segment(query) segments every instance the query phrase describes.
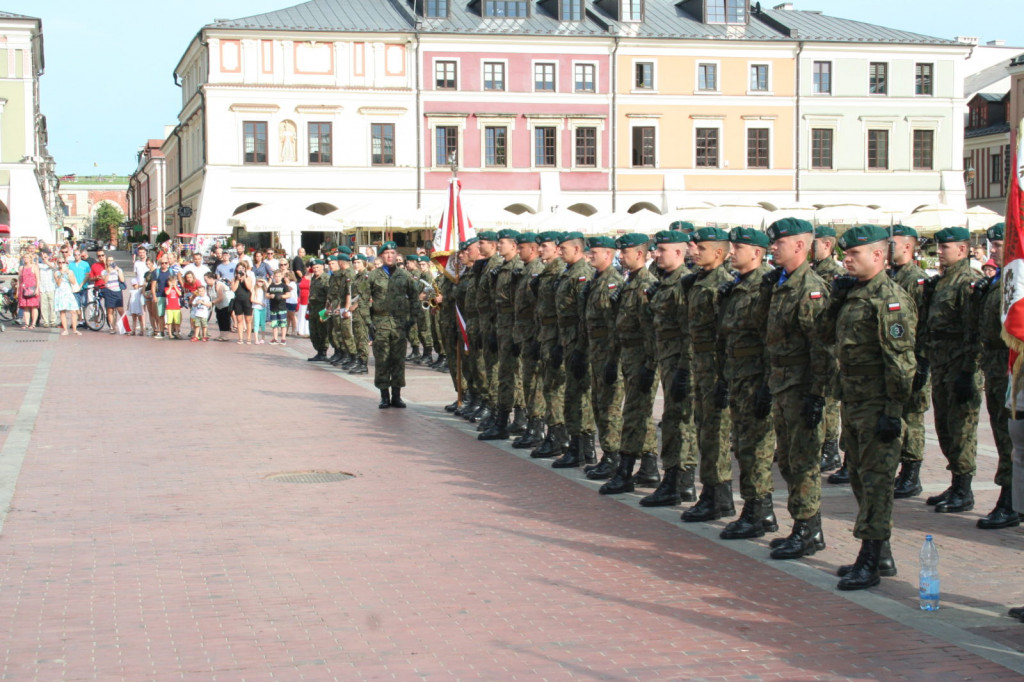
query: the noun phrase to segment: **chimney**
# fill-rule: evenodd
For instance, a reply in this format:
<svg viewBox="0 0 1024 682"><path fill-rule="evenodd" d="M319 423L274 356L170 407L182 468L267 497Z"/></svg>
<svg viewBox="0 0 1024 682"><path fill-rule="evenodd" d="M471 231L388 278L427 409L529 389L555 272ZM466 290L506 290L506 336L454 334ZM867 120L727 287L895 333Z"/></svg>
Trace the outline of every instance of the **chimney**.
<svg viewBox="0 0 1024 682"><path fill-rule="evenodd" d="M773 7L774 10L779 10L788 11L793 10L794 6L793 2L784 2Z"/></svg>
<svg viewBox="0 0 1024 682"><path fill-rule="evenodd" d="M1005 46L1005 40L991 40L986 43L987 46L1000 47Z"/></svg>
<svg viewBox="0 0 1024 682"><path fill-rule="evenodd" d="M962 36L956 36L955 38L956 42L961 44L968 45L978 45L980 41L978 37Z"/></svg>

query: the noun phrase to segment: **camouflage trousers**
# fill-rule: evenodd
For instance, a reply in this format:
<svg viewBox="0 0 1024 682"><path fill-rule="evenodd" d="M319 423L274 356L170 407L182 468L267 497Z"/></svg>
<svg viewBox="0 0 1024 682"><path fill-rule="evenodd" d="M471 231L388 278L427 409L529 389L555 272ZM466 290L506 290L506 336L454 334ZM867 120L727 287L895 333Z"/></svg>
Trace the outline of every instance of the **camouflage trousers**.
<svg viewBox="0 0 1024 682"><path fill-rule="evenodd" d="M802 415L803 397L808 393L805 386L794 386L773 394L774 402L772 418L776 436L779 470L787 484L789 495L787 506L789 513L794 520L807 520L820 511L821 484L820 479L820 454L824 436L824 424L820 423L813 428L808 428Z"/></svg>
<svg viewBox="0 0 1024 682"><path fill-rule="evenodd" d="M622 427L622 413L623 391L622 374L616 358L617 375L615 383L609 386L605 381L604 366L615 357L611 353L591 348L590 365L592 404L600 445L603 453L619 452Z"/></svg>
<svg viewBox="0 0 1024 682"><path fill-rule="evenodd" d="M374 385L379 389L383 389L396 387L400 388L405 386L405 355L407 348L407 339L404 331L389 318L382 318L374 321L375 329L375 337L373 345L373 353L375 366L374 379Z"/></svg>
<svg viewBox="0 0 1024 682"><path fill-rule="evenodd" d="M499 365L500 337L499 339L499 350L492 350L489 344L489 333L482 335L483 345L482 355L485 387L485 393L487 397L488 404L492 406L496 406L498 401L498 375Z"/></svg>
<svg viewBox="0 0 1024 682"><path fill-rule="evenodd" d="M417 316L417 327L420 331L420 343L424 348L426 353L430 351L435 347L433 331L431 320L434 316L430 314L430 310L425 310L421 309Z"/></svg>
<svg viewBox="0 0 1024 682"><path fill-rule="evenodd" d="M420 345L421 338L420 337L420 328L417 321L409 330L408 335L409 344L415 349Z"/></svg>
<svg viewBox="0 0 1024 682"><path fill-rule="evenodd" d="M499 348L497 355L497 406L499 410L510 410L514 407L522 407L525 403L523 395L523 386L522 379L519 369L519 358L513 355L512 347L514 343L512 329L498 328Z"/></svg>
<svg viewBox="0 0 1024 682"><path fill-rule="evenodd" d="M664 469L680 466L684 470L695 469L698 463L696 430L693 419L694 399L692 393L684 397L682 401L672 399L670 387L680 360L677 354L660 359L660 375L662 384L665 388L661 432L661 462Z"/></svg>
<svg viewBox="0 0 1024 682"><path fill-rule="evenodd" d="M985 400L998 456L998 461L994 482L1001 487L1008 487L1012 485L1012 444L1009 434L1008 422L1010 418L1009 410L1005 404L1009 386L1008 361L1008 351L999 351L992 353L986 353L983 359L984 371Z"/></svg>
<svg viewBox="0 0 1024 682"><path fill-rule="evenodd" d="M540 369L540 355L533 355L533 342L528 340L521 343L521 350L519 362L522 379L523 391L528 417L533 418L543 418L546 413L546 402L543 387L542 375Z"/></svg>
<svg viewBox="0 0 1024 682"><path fill-rule="evenodd" d="M730 409L732 420L733 447L739 467L740 496L745 500L761 499L774 491L772 472L772 466L775 447L775 434L773 429L771 415L761 420L754 417L751 407L754 403L756 393L763 383L763 377L756 375L730 379Z"/></svg>
<svg viewBox="0 0 1024 682"><path fill-rule="evenodd" d="M893 482L899 460L901 444L900 439L895 439L890 443L884 443L875 436L877 421L884 408L884 402L876 401L842 405L842 428L845 436L847 463L851 486L858 503L858 511L853 530L854 537L864 540L889 540L893 525Z"/></svg>
<svg viewBox="0 0 1024 682"><path fill-rule="evenodd" d="M954 475L976 475L977 432L981 399L981 375L978 371L974 373L975 396L965 404L958 403L955 398L954 383L960 371L947 365L932 368L932 399L935 427L941 450L948 462L947 469Z"/></svg>
<svg viewBox="0 0 1024 682"><path fill-rule="evenodd" d="M838 441L840 437L840 426L841 422L840 409L840 401L833 398L826 398L825 410L823 420L825 425L824 436L825 441L835 440Z"/></svg>
<svg viewBox="0 0 1024 682"><path fill-rule="evenodd" d="M596 427L594 417L591 400L591 373L588 365L582 377L578 377L566 368L565 375L565 392L564 403L565 423L567 431L570 436L579 435L583 433L594 433ZM564 355L566 363L570 355L567 351Z"/></svg>
<svg viewBox="0 0 1024 682"><path fill-rule="evenodd" d="M713 353L700 353L695 355L693 365L694 407L694 418L700 462L699 467L700 481L703 485L712 486L731 480L731 454L730 433L731 421L729 411L716 408L714 404L714 390L717 378Z"/></svg>
<svg viewBox="0 0 1024 682"><path fill-rule="evenodd" d="M309 334L311 343L315 351L321 354L325 354L327 350L329 341L329 329L326 323L321 321L319 313L324 307L322 303L318 306L310 305L308 309L309 320Z"/></svg>
<svg viewBox="0 0 1024 682"><path fill-rule="evenodd" d="M353 334L355 349L355 353L359 360L365 363L369 357L369 317L357 314L352 318Z"/></svg>
<svg viewBox="0 0 1024 682"><path fill-rule="evenodd" d="M355 354L357 349L351 319L343 319L337 316L333 316L328 319L330 326L331 342L331 346L340 351L346 352L350 354Z"/></svg>
<svg viewBox="0 0 1024 682"><path fill-rule="evenodd" d="M639 456L646 452L656 453L657 445L657 435L653 419L653 406L658 385L657 377L650 390L645 392L639 389L640 375L646 364L653 363L653 359L648 357L641 346L623 348L621 352L620 363L624 388L624 402L622 410L622 426L620 442L620 450L624 455Z"/></svg>
<svg viewBox="0 0 1024 682"><path fill-rule="evenodd" d="M564 362L556 367L551 359L551 353L557 341L543 344L541 353L542 357L538 371L540 375L540 381L547 412L545 421L549 427L565 423L565 400L566 380Z"/></svg>
<svg viewBox="0 0 1024 682"><path fill-rule="evenodd" d="M905 411L903 415L905 426L901 446L900 461L904 463L922 462L924 458L925 440L925 433L924 412L911 412Z"/></svg>
<svg viewBox="0 0 1024 682"><path fill-rule="evenodd" d="M466 354L463 360L467 384L471 389L475 396L482 400L486 399L487 395L486 378L482 348L483 344L480 340L478 328L472 327L469 332L470 349Z"/></svg>

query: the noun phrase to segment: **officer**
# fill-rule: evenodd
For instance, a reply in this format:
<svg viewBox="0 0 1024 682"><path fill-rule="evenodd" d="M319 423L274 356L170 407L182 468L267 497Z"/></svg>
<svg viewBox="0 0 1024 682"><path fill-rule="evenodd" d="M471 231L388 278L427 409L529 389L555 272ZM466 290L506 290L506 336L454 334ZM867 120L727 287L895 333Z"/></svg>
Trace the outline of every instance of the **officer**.
<svg viewBox="0 0 1024 682"><path fill-rule="evenodd" d="M834 360L820 333L819 322L827 304L828 290L823 280L811 270L807 259L812 245L813 226L804 219L784 218L771 225L767 231L776 268L762 280L771 295L765 339L769 368L767 385L758 390L754 416L763 417L772 409L777 442L778 464L789 491L788 510L795 523L788 538L771 540L772 559L793 559L811 555L825 548L820 512L820 454L824 433L822 421L826 394L833 380Z"/></svg>
<svg viewBox="0 0 1024 682"><path fill-rule="evenodd" d="M584 352L570 357L568 371L579 376L587 375L587 368L583 366L584 358L589 358L591 383L591 400L602 451L601 462L588 473L588 477L598 481L591 475L603 464L607 479L617 466L622 420L622 387L618 355L614 343L617 302L625 278L613 267L615 256L615 240L605 235L587 239L589 263L596 271L593 279L584 286L582 297L582 315L588 347ZM575 467L581 465L581 458L570 452L552 464L553 468Z"/></svg>
<svg viewBox="0 0 1024 682"><path fill-rule="evenodd" d="M716 226L695 230L691 238L696 245L695 264L699 271L682 284L688 288L689 334L693 354L692 375L695 390L694 405L702 488L696 504L681 515L684 522L704 522L735 514L731 484L730 435L730 419L727 411L729 390L716 359L721 290L726 284L734 281L734 277L725 264L730 249L728 233Z"/></svg>
<svg viewBox="0 0 1024 682"><path fill-rule="evenodd" d="M918 244L918 234L913 228L898 224L892 227L892 262L889 272L890 277L906 291L914 303L918 318L915 334L915 351L917 366L910 399L906 402L903 417L906 426L900 454L900 470L894 483L894 498L901 499L916 496L923 490L920 480L920 471L924 456L925 442L924 416L930 405L929 365L925 355L927 336L924 332L927 306L925 286L929 276L915 263L915 254Z"/></svg>
<svg viewBox="0 0 1024 682"><path fill-rule="evenodd" d="M883 563L886 576L896 575L889 544L893 520L893 480L899 459L905 404L910 399L916 367L914 354L917 317L913 301L904 289L890 279L885 272L888 231L875 225L860 225L849 230L839 239L849 276L834 281L823 333L827 341L835 344L842 398L842 424L852 488L858 503L858 512L852 534L862 542L855 564L839 567L839 590L860 590L879 584Z"/></svg>
<svg viewBox="0 0 1024 682"><path fill-rule="evenodd" d="M559 279L555 302L557 312L558 342L552 360L556 365L565 365L565 383L564 404L565 426L570 440L565 454L569 457L581 458L588 464L596 464L595 437L595 424L590 397L591 381L586 355L588 344L581 321L581 297L586 284L593 278L595 271L584 256L584 236L579 232L563 233L558 243L560 254L567 267Z"/></svg>
<svg viewBox="0 0 1024 682"><path fill-rule="evenodd" d="M477 312L479 323L482 360L482 368L484 373L483 388L486 400L487 413L476 417L477 431L485 431L490 427L496 415L499 342L495 326L497 312L494 293L494 286L498 271L503 261L502 256L497 253L497 232L488 230L478 233L481 255L486 259L482 275L478 276L477 289Z"/></svg>
<svg viewBox="0 0 1024 682"><path fill-rule="evenodd" d="M834 258L836 239L836 232L831 226L823 225L815 228L812 268L826 284L831 285L833 280L846 274L845 270ZM825 439L822 450L820 467L822 472L828 472L840 467L841 460L839 444L840 424L840 407L834 386L827 397L824 417L825 429ZM848 483L848 474L842 470L837 478L830 477L830 483Z"/></svg>
<svg viewBox="0 0 1024 682"><path fill-rule="evenodd" d="M687 249L684 263L688 273L695 273L697 269L694 263L694 259L696 254L696 246L692 239L687 244ZM679 231L690 237L695 230L695 226L691 222L685 221L675 221L670 224L670 231Z"/></svg>
<svg viewBox="0 0 1024 682"><path fill-rule="evenodd" d="M419 288L407 271L397 266L397 248L394 242L386 241L378 249L378 255L382 261L382 266L374 270L369 277L371 301L371 321L374 328L373 350L375 363L374 385L380 390L381 400L378 407L382 409L390 407L406 408L401 398L401 388L405 386L405 353L407 345L407 334L419 306Z"/></svg>
<svg viewBox="0 0 1024 682"><path fill-rule="evenodd" d="M736 227L729 233L732 246L731 264L736 273L734 279L719 288L722 299L717 347L717 362L728 389L728 407L732 416L734 450L739 467L740 492L744 505L739 518L729 523L720 534L723 539L741 539L761 537L766 533L779 530L773 508L772 464L775 442L770 416L756 417L751 409L755 402L757 392L767 379L766 352L764 342L770 294L762 285L762 280L772 269L763 263L770 244L766 234L759 229Z"/></svg>
<svg viewBox="0 0 1024 682"><path fill-rule="evenodd" d="M355 346L355 362L348 370L349 374L368 374L368 369L370 310L370 298L369 275L366 255L358 254L353 257L353 270L354 274L350 310L354 311L352 319L353 331L353 339Z"/></svg>
<svg viewBox="0 0 1024 682"><path fill-rule="evenodd" d="M515 316L512 351L513 356L517 359L522 383L527 421L527 430L511 444L516 448L535 448L544 441L544 414L546 409L539 370L539 345L533 346L539 331L536 317L537 299L536 289L539 283L539 277L545 266L539 255L539 235L532 233L522 233L517 238L518 255L523 264L517 279L514 296Z"/></svg>
<svg viewBox="0 0 1024 682"><path fill-rule="evenodd" d="M518 249L516 241L518 234L515 230L503 229L497 233L497 254L502 260L494 276L493 293L496 310L492 342L498 345L497 358L497 386L496 403L497 409L492 425L477 437L481 440L506 440L509 436L509 417L514 407L521 415L523 403L521 375L518 370L518 360L512 349L514 344L516 272L523 266L518 257ZM525 428L525 420L520 424Z"/></svg>
<svg viewBox="0 0 1024 682"><path fill-rule="evenodd" d="M320 259L312 259L309 263L312 274L310 285L307 312L309 322L310 340L316 354L307 361L318 362L327 362L328 330L326 323L321 319L320 313L325 309L327 304L329 275L324 272L324 261Z"/></svg>
<svg viewBox="0 0 1024 682"><path fill-rule="evenodd" d="M662 274L661 279L650 286L646 293L652 312L661 382L664 388L664 403L661 424L661 462L664 473L661 483L654 492L640 500L641 505L646 507L678 505L681 501L695 502L694 474L697 464L697 447L695 427L693 421L693 397L691 373L692 353L687 327L689 318L686 291L681 284L682 278L690 274L685 262L690 237L688 232L675 228L656 233L653 240L656 245L655 256Z"/></svg>
<svg viewBox="0 0 1024 682"><path fill-rule="evenodd" d="M1005 223L999 223L988 228L986 235L989 243L989 255L998 267L995 275L977 282L974 289L981 347L981 365L985 382L985 399L998 456L995 482L1000 488L1000 494L995 507L989 514L977 521L977 527L983 529L996 529L1020 525L1019 515L1012 507L1012 444L1009 436L1008 423L1011 415L1005 404L1009 389L1009 350L1002 338L1001 303L1001 269L1003 264Z"/></svg>
<svg viewBox="0 0 1024 682"><path fill-rule="evenodd" d="M340 274L340 263L338 254L332 254L327 259L327 266L329 271L328 292L326 308L328 314L325 324L330 345L335 352L327 361L336 367L347 359L343 347L341 336L341 326L342 319L338 313L343 308L347 309L346 303L349 297L348 281Z"/></svg>
<svg viewBox="0 0 1024 682"><path fill-rule="evenodd" d="M339 318L337 327L339 336L339 341L343 356L341 360L335 364L343 370L349 370L357 364L357 350L353 327L352 314L347 314ZM339 273L344 281L342 288L347 294L346 300L342 302L342 306L347 310L350 303L355 276L355 272L352 265L349 246L341 246L337 258L339 266Z"/></svg>
<svg viewBox="0 0 1024 682"><path fill-rule="evenodd" d="M620 262L627 274L619 299L614 341L618 350L624 388L619 463L614 475L598 490L602 494L619 494L635 490L634 466L643 454L648 462L647 485L656 486L661 482L658 476L656 455L657 437L652 417L653 406L657 385L657 351L652 311L646 294L656 280L646 267L647 235L633 233L620 236L616 241Z"/></svg>
<svg viewBox="0 0 1024 682"><path fill-rule="evenodd" d="M474 236L460 243L460 248L465 258L464 263L468 268L461 276L456 290L457 304L464 317L469 349L464 355L462 364L464 380L467 391L467 397L462 407L455 410L455 414L470 420L480 410L484 408L482 388L483 373L481 352L479 348L479 330L477 308L476 287L480 271L486 264L486 260L481 258L478 238Z"/></svg>
<svg viewBox="0 0 1024 682"><path fill-rule="evenodd" d="M560 255L558 244L562 237L562 232L548 231L540 234L538 252L544 268L536 279L536 316L538 335L530 351L539 358L538 372L547 412L546 417L547 433L542 443L531 451L531 458L556 457L564 453L568 446L568 434L566 429L564 408L566 379L563 363L563 353L559 339L557 296L559 281L567 266Z"/></svg>
<svg viewBox="0 0 1024 682"><path fill-rule="evenodd" d="M934 281L928 307L926 352L932 375L932 401L936 435L952 476L951 485L943 493L927 498L926 504L934 506L936 512L956 513L973 510L974 502L971 481L976 471L976 443L980 404L981 375L978 371L980 345L978 331L967 322L978 319L972 313L972 275L969 256L970 233L965 227L949 227L935 233L939 263L943 272Z"/></svg>

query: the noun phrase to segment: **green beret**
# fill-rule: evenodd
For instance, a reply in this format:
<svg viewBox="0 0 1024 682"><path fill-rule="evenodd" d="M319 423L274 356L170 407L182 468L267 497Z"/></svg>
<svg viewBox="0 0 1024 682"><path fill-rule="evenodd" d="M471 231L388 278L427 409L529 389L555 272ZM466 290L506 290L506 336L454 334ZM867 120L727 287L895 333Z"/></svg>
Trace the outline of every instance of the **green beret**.
<svg viewBox="0 0 1024 682"><path fill-rule="evenodd" d="M729 241L729 233L722 229L717 227L706 227L695 230L691 237L694 242L724 242Z"/></svg>
<svg viewBox="0 0 1024 682"><path fill-rule="evenodd" d="M996 240L1001 241L1005 239L1005 222L1000 222L989 227L986 231L986 236L988 240Z"/></svg>
<svg viewBox="0 0 1024 682"><path fill-rule="evenodd" d="M540 239L539 240L540 235L536 233L527 232L523 232L518 234L515 239L517 244L522 244L539 243Z"/></svg>
<svg viewBox="0 0 1024 682"><path fill-rule="evenodd" d="M767 230L767 235L771 241L775 241L781 238L794 235L808 233L812 233L814 229L811 223L802 219L787 217L774 222Z"/></svg>
<svg viewBox="0 0 1024 682"><path fill-rule="evenodd" d="M655 252L657 249L657 243L652 240L652 241L649 242L648 247L648 251L651 252Z"/></svg>
<svg viewBox="0 0 1024 682"><path fill-rule="evenodd" d="M693 232L695 228L691 222L685 221L674 221L670 224L669 229L671 231L681 231L687 233Z"/></svg>
<svg viewBox="0 0 1024 682"><path fill-rule="evenodd" d="M338 246L338 251L347 255L351 255L352 251L351 247L345 246L340 246L339 248Z"/></svg>
<svg viewBox="0 0 1024 682"><path fill-rule="evenodd" d="M947 227L935 233L934 238L937 243L946 243L966 241L970 241L970 233L966 228L960 227Z"/></svg>
<svg viewBox="0 0 1024 682"><path fill-rule="evenodd" d="M497 239L507 239L516 240L519 234L518 231L511 229L503 229L497 232Z"/></svg>
<svg viewBox="0 0 1024 682"><path fill-rule="evenodd" d="M918 238L918 233L914 228L900 224L896 224L892 226L892 235L895 236L909 237Z"/></svg>
<svg viewBox="0 0 1024 682"><path fill-rule="evenodd" d="M366 256L364 254L360 253L353 256L354 260L357 260L365 262L368 260Z"/></svg>
<svg viewBox="0 0 1024 682"><path fill-rule="evenodd" d="M584 236L581 232L577 231L570 231L561 233L557 242L559 246L566 242L573 240L584 240Z"/></svg>
<svg viewBox="0 0 1024 682"><path fill-rule="evenodd" d="M321 266L325 264L323 260L318 258L314 258L309 261L309 265L312 266L317 265L321 265Z"/></svg>
<svg viewBox="0 0 1024 682"><path fill-rule="evenodd" d="M553 242L558 243L561 237L561 232L557 231L545 231L537 235L537 239L538 243Z"/></svg>
<svg viewBox="0 0 1024 682"><path fill-rule="evenodd" d="M391 250L397 250L397 244L393 241L385 241L378 247L377 254L378 256L382 255L384 251Z"/></svg>
<svg viewBox="0 0 1024 682"><path fill-rule="evenodd" d="M351 262L351 257L347 254L343 253L335 257L337 261L344 262Z"/></svg>
<svg viewBox="0 0 1024 682"><path fill-rule="evenodd" d="M648 243L649 239L648 235L639 233L630 233L619 236L615 241L616 248L621 249L640 246L644 246Z"/></svg>
<svg viewBox="0 0 1024 682"><path fill-rule="evenodd" d="M587 238L587 244L588 248L601 248L616 249L616 243L614 239L608 236L595 236Z"/></svg>
<svg viewBox="0 0 1024 682"><path fill-rule="evenodd" d="M877 225L866 224L856 226L846 231L838 240L838 244L844 251L854 247L877 242L887 240L889 236L888 230Z"/></svg>
<svg viewBox="0 0 1024 682"><path fill-rule="evenodd" d="M820 225L815 228L815 238L830 237L835 238L837 235L835 230L833 227L826 225Z"/></svg>
<svg viewBox="0 0 1024 682"><path fill-rule="evenodd" d="M459 250L464 251L470 246L478 242L479 238L475 236L459 243Z"/></svg>
<svg viewBox="0 0 1024 682"><path fill-rule="evenodd" d="M490 241L492 242L497 241L498 237L496 232L492 230L486 230L484 231L478 232L477 236L479 240L484 241Z"/></svg>
<svg viewBox="0 0 1024 682"><path fill-rule="evenodd" d="M767 235L763 232L754 228L742 227L734 227L729 234L729 241L733 243L746 244L767 249L770 245L770 241Z"/></svg>
<svg viewBox="0 0 1024 682"><path fill-rule="evenodd" d="M339 255L331 253L333 254L329 256L325 259L328 263L336 261L339 259Z"/></svg>
<svg viewBox="0 0 1024 682"><path fill-rule="evenodd" d="M657 232L654 236L654 244L671 243L686 243L691 241L690 235L686 232L674 228ZM678 221L672 225L680 224L683 221Z"/></svg>

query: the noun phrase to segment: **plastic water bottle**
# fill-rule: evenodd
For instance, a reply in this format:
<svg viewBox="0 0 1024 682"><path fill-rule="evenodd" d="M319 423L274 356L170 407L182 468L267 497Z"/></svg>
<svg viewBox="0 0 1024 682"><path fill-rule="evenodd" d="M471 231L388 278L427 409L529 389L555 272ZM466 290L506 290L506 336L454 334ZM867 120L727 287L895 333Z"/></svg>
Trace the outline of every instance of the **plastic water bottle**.
<svg viewBox="0 0 1024 682"><path fill-rule="evenodd" d="M930 611L937 611L940 607L940 580L938 568L939 556L931 534L927 536L920 552L919 603L921 610Z"/></svg>

